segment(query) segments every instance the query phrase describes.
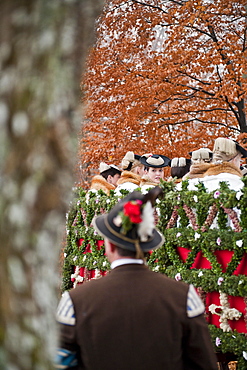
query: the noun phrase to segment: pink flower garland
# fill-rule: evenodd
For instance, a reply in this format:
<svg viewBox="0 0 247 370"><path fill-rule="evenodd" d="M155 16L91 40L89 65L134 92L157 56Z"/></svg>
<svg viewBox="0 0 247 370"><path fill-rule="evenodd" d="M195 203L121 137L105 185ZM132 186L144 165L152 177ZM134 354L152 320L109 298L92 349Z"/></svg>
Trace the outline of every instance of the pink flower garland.
<svg viewBox="0 0 247 370"><path fill-rule="evenodd" d="M198 230L199 228L198 224L196 222L196 218L194 213L190 207L188 207L185 203L183 206L184 211L185 209L186 215L189 219L194 230Z"/></svg>
<svg viewBox="0 0 247 370"><path fill-rule="evenodd" d="M203 227L202 225L201 231L203 232L207 231L210 226L212 225L213 221L216 216L218 210L216 204L214 203L210 208L209 214L208 215L205 221Z"/></svg>
<svg viewBox="0 0 247 370"><path fill-rule="evenodd" d="M241 232L242 230L241 225L240 227L239 222L237 214L233 209L227 208L226 208L222 206L223 209L226 214L228 214L232 222L235 229L234 231L237 232Z"/></svg>

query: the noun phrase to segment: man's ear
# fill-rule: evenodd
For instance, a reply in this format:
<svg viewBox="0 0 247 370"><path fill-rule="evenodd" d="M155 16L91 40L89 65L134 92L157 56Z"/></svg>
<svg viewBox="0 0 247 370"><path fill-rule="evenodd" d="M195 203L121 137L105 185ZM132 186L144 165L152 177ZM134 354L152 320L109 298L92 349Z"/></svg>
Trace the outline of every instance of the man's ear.
<svg viewBox="0 0 247 370"><path fill-rule="evenodd" d="M112 177L113 176L109 175L107 177L107 182L111 184L112 184Z"/></svg>

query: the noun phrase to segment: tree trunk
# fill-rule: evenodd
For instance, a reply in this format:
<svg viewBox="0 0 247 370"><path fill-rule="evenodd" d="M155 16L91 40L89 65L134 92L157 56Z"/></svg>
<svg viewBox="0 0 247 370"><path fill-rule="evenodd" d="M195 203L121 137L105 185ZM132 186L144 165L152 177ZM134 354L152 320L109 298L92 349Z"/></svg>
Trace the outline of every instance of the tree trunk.
<svg viewBox="0 0 247 370"><path fill-rule="evenodd" d="M53 369L52 362L57 342L56 322L54 317L59 295L59 256L67 209L74 181L73 176L77 147L77 133L81 119L80 90L80 81L87 50L92 41L94 21L102 7L103 0L64 1L58 0L2 0L0 7L0 124L1 129L0 146L1 174L0 217L1 227L0 232L1 248L0 273L0 368L8 370L46 370Z"/></svg>

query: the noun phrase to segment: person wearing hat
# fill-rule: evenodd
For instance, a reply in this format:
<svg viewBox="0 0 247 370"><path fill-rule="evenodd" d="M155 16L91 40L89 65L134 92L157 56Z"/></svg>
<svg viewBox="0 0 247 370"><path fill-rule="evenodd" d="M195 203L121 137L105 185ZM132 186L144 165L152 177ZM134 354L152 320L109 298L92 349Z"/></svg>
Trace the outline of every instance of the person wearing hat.
<svg viewBox="0 0 247 370"><path fill-rule="evenodd" d="M117 186L115 190L115 193L120 196L122 195L121 190L126 190L130 192L133 191L140 186L141 178L144 174L144 165L138 160L140 159L140 155L134 154L134 152L132 151L128 151L125 155L122 161L121 165L123 172L122 170L121 176L117 183Z"/></svg>
<svg viewBox="0 0 247 370"><path fill-rule="evenodd" d="M145 195L135 191L131 193L112 208L109 213L98 216L94 219L94 228L105 238L105 253L111 265L111 271L101 279L90 281L64 294L57 309L57 318L60 328L60 343L55 367L59 369L73 367L78 370L117 370L217 370L216 360L204 314L204 306L193 286L167 277L162 274L151 271L145 263L145 254L151 250L158 248L164 243L164 237L154 226L153 207L156 199L162 192L161 188L157 186Z"/></svg>
<svg viewBox="0 0 247 370"><path fill-rule="evenodd" d="M116 166L112 164L109 165L101 161L99 169L100 174L93 177L91 182L90 191L94 191L103 190L108 196L110 192L110 190L115 190L117 182L121 175L121 170Z"/></svg>
<svg viewBox="0 0 247 370"><path fill-rule="evenodd" d="M210 166L211 161L212 163L213 152L208 148L201 148L199 149L188 153L191 157L191 164L190 169L187 174L183 175L183 180L193 178L202 178L204 174L208 169Z"/></svg>
<svg viewBox="0 0 247 370"><path fill-rule="evenodd" d="M176 157L172 159L170 164L171 170L171 175L169 179L167 180L169 181L175 178L176 178L175 182L178 183L182 181L183 176L189 172L191 164L191 160L183 157Z"/></svg>
<svg viewBox="0 0 247 370"><path fill-rule="evenodd" d="M156 186L160 183L160 179L164 180L164 167L169 166L170 162L169 158L163 155L159 155L148 153L150 154L145 154L141 156L140 161L145 167L146 171L145 175L142 178L140 185L142 192L144 193L150 188Z"/></svg>
<svg viewBox="0 0 247 370"><path fill-rule="evenodd" d="M202 178L197 178L189 179L189 183L188 190L197 190L197 186L199 182L203 182L208 192L216 190L220 187L220 182L226 182L230 189L237 191L241 189L245 185L241 179L243 175L240 168L241 158L247 158L247 150L241 146L234 140L228 138L220 137L215 140L213 151L213 156L212 163L210 163L207 170L204 174Z"/></svg>
<svg viewBox="0 0 247 370"><path fill-rule="evenodd" d="M241 158L247 158L247 150L240 146L238 142L228 138L220 137L215 140L213 151L213 157L212 162L204 174L202 180L209 192L215 190L219 187L220 182L224 181L228 184L230 189L235 190L240 190L244 185L241 179L243 175L240 168Z"/></svg>

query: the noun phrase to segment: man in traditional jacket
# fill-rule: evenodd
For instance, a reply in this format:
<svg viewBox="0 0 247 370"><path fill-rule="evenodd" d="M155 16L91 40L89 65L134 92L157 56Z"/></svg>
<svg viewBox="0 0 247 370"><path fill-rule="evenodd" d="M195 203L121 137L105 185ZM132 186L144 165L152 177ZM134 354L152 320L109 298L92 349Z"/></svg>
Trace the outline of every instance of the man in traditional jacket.
<svg viewBox="0 0 247 370"><path fill-rule="evenodd" d="M56 368L63 369L71 368L93 370L217 370L216 360L206 322L204 318L204 306L192 285L188 285L180 281L176 281L156 272L150 271L145 262L145 254L150 251L161 246L164 242L164 238L154 226L153 206L157 197L162 191L159 187L155 187L144 195L135 191L123 199L108 213L96 217L94 221L95 229L105 238L105 248L107 257L111 263L111 272L100 279L91 281L65 293L58 307L57 319L60 324L60 343Z"/></svg>
<svg viewBox="0 0 247 370"><path fill-rule="evenodd" d="M115 190L118 181L121 175L121 170L116 166L112 164L107 164L101 161L99 169L100 174L93 177L91 182L90 191L94 192L99 190L103 190L108 196L110 194L110 190Z"/></svg>

